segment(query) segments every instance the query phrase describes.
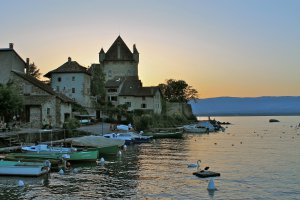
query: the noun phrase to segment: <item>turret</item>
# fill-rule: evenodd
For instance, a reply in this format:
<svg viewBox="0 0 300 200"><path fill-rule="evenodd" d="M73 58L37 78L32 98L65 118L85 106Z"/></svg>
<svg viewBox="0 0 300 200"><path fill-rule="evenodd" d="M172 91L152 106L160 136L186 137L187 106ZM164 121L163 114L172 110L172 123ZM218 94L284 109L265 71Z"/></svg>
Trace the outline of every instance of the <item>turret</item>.
<svg viewBox="0 0 300 200"><path fill-rule="evenodd" d="M99 62L102 63L104 61L105 57L105 53L102 47L99 53Z"/></svg>
<svg viewBox="0 0 300 200"><path fill-rule="evenodd" d="M138 64L139 60L139 53L137 49L135 43L133 46L133 58Z"/></svg>

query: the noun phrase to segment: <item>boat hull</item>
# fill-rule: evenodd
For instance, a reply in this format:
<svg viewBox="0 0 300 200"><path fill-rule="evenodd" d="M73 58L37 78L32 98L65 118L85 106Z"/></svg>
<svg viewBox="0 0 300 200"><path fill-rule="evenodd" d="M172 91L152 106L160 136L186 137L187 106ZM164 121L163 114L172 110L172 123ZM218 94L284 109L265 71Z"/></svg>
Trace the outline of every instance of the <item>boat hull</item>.
<svg viewBox="0 0 300 200"><path fill-rule="evenodd" d="M50 169L43 165L45 164L41 163L25 162L5 161L0 161L0 175L4 175L21 176L40 176L48 173Z"/></svg>

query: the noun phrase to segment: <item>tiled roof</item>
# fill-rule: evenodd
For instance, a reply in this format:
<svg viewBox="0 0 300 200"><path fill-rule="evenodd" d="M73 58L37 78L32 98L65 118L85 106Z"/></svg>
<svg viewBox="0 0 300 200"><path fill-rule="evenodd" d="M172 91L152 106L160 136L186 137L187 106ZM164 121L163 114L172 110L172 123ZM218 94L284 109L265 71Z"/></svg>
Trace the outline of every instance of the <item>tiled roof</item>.
<svg viewBox="0 0 300 200"><path fill-rule="evenodd" d="M71 61L70 57L69 60L65 63L56 69L51 71L44 75L46 77L51 78L51 74L54 73L85 73L90 75L90 72L89 74L88 69L82 66L75 61Z"/></svg>
<svg viewBox="0 0 300 200"><path fill-rule="evenodd" d="M14 73L22 78L27 81L43 90L52 95L54 95L56 96L65 102L73 102L73 100L64 95L60 93L56 93L50 86L46 84L41 81L40 81L34 77L30 75L24 74L26 73L22 73L15 71L13 71Z"/></svg>
<svg viewBox="0 0 300 200"><path fill-rule="evenodd" d="M14 49L10 48L1 48L0 50L0 54L2 52L9 52L10 51L16 54L18 56L16 57L20 57L19 58L26 66L26 63L21 57Z"/></svg>
<svg viewBox="0 0 300 200"><path fill-rule="evenodd" d="M107 88L118 88L122 83L125 79L124 77L114 77L116 78L106 81L105 86Z"/></svg>
<svg viewBox="0 0 300 200"><path fill-rule="evenodd" d="M120 92L119 96L134 96L138 97L147 96L154 96L157 90L158 92L159 88L160 87L143 87L141 81L137 79L126 79L124 82L123 86Z"/></svg>
<svg viewBox="0 0 300 200"><path fill-rule="evenodd" d="M105 55L105 61L132 61L134 60L132 52L130 50L123 40L119 35L118 37L114 42L110 48L108 50ZM120 57L118 57L118 52L120 55Z"/></svg>

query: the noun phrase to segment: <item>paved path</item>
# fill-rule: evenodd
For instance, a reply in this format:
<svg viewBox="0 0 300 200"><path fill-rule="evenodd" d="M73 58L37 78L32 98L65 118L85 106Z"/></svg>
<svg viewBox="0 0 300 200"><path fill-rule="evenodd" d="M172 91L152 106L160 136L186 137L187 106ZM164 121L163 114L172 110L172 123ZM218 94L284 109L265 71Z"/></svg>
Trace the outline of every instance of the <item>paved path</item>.
<svg viewBox="0 0 300 200"><path fill-rule="evenodd" d="M77 129L79 130L91 133L96 135L100 135L105 134L109 132L110 132L110 124L108 123L97 123L97 124L81 126L81 127Z"/></svg>

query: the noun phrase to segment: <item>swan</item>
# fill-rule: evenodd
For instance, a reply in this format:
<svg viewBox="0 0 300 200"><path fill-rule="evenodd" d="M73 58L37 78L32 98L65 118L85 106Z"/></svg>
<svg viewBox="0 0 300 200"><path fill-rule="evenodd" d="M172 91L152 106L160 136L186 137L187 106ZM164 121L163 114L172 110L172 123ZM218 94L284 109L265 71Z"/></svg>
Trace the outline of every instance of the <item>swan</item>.
<svg viewBox="0 0 300 200"><path fill-rule="evenodd" d="M192 168L196 167L200 168L200 166L201 160L198 160L197 163L188 164L188 168Z"/></svg>

